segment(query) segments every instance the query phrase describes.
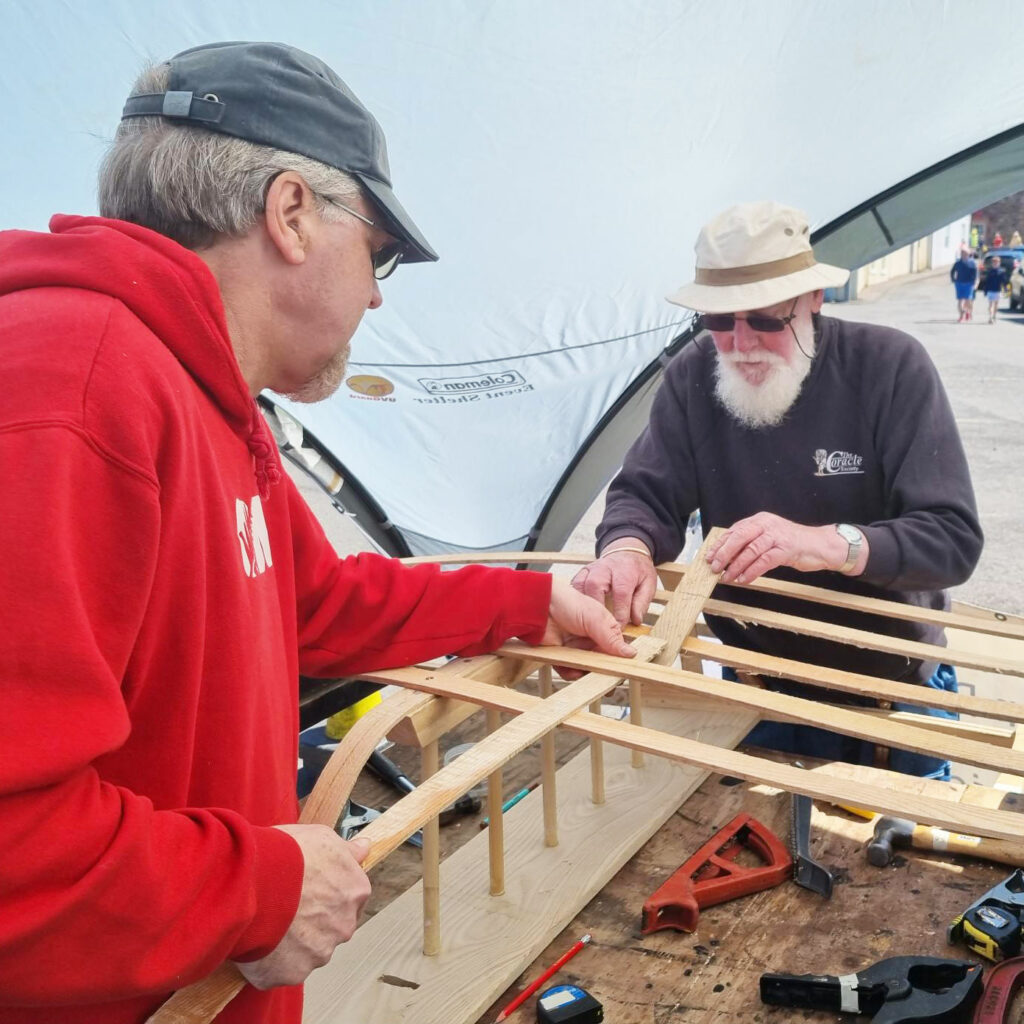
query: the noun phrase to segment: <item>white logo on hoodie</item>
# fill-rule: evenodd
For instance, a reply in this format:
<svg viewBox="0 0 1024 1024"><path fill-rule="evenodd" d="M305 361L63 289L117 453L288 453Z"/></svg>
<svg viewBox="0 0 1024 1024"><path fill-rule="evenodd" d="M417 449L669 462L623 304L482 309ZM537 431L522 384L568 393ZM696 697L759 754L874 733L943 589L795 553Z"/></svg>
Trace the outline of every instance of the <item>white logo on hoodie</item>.
<svg viewBox="0 0 1024 1024"><path fill-rule="evenodd" d="M236 499L236 527L240 545L243 570L247 576L254 578L263 573L273 564L268 533L260 497L255 495L248 506L242 499Z"/></svg>

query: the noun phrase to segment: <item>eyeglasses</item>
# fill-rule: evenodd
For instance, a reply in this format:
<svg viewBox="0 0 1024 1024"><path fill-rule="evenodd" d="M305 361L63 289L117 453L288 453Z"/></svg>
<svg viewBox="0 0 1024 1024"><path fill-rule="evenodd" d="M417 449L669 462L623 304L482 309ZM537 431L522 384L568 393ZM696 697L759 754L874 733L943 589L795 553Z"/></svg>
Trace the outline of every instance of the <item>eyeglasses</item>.
<svg viewBox="0 0 1024 1024"><path fill-rule="evenodd" d="M385 243L371 255L374 277L378 280L383 280L390 276L397 268L404 255L405 249L404 243L397 241ZM317 192L319 196L327 202L345 211L371 227L377 226L375 222L357 211L325 194Z"/></svg>
<svg viewBox="0 0 1024 1024"><path fill-rule="evenodd" d="M758 333L780 333L796 318L795 309L799 296L787 316L780 317L758 314L749 314L745 317L738 317L733 313L719 314L703 314L701 318L703 327L710 331L726 333L731 332L735 329L737 319L744 319L750 329Z"/></svg>

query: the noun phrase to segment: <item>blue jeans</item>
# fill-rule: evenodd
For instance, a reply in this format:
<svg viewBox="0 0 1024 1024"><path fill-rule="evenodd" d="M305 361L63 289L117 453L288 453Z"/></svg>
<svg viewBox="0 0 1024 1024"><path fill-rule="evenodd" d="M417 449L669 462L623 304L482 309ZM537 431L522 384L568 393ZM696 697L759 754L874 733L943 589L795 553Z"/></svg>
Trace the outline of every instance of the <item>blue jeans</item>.
<svg viewBox="0 0 1024 1024"><path fill-rule="evenodd" d="M857 764L874 764L875 744L815 727L792 723L764 721L758 724L744 739L744 743L775 750L828 760L837 760ZM911 775L949 781L951 776L951 766L948 760L914 752L892 749L889 758L889 769ZM955 669L947 664L939 664L931 678L922 685L949 692L958 692ZM951 719L958 719L957 713L913 705L897 701L893 706L894 710L919 713ZM736 675L730 668L723 668L723 678L735 681Z"/></svg>

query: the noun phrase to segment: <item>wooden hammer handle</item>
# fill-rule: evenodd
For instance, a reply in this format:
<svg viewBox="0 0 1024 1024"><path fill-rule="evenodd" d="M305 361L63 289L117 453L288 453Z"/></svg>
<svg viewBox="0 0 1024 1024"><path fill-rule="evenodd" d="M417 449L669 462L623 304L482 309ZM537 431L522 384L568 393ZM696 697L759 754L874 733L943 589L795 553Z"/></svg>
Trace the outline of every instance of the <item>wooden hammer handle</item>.
<svg viewBox="0 0 1024 1024"><path fill-rule="evenodd" d="M911 842L915 848L957 854L963 854L1018 867L1024 867L1024 842L993 839L952 832L933 826L917 825L914 830Z"/></svg>

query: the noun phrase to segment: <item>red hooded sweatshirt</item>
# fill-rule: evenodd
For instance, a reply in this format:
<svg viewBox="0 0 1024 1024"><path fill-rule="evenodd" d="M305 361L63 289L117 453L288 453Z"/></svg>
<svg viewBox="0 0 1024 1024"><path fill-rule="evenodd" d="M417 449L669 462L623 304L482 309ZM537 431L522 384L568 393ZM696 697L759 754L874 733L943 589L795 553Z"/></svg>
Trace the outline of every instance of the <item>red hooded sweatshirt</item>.
<svg viewBox="0 0 1024 1024"><path fill-rule="evenodd" d="M551 580L546 575L476 567L442 575L435 566L407 567L373 554L340 560L286 474L234 357L216 281L201 258L157 233L121 221L57 216L49 234L0 232L0 904L0 1023L119 1024L142 1021L173 991L204 976L226 959L254 960L275 948L296 911L302 875L302 852L288 835L269 826L296 821L297 675L329 677L410 663L448 653L477 654L514 635L537 642L546 622ZM217 1019L226 1022L293 1024L301 1017L301 988L261 993L248 987Z"/></svg>

